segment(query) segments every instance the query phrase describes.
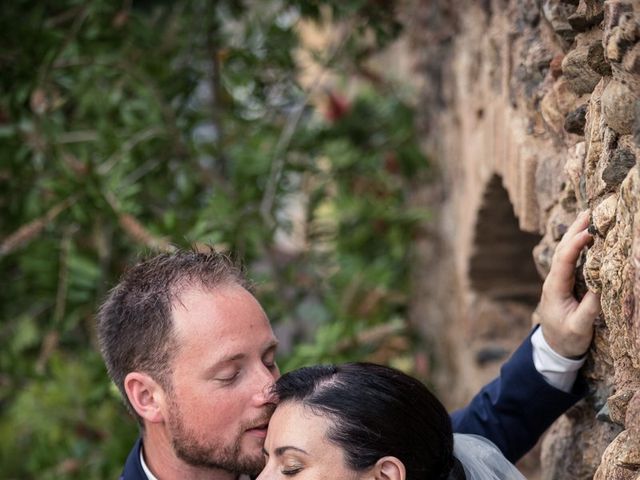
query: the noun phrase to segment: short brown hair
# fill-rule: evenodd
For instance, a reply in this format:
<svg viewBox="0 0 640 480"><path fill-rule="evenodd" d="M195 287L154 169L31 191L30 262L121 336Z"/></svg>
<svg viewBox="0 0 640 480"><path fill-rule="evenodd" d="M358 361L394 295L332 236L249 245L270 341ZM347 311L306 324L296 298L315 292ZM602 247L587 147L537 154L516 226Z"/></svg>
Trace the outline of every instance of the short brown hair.
<svg viewBox="0 0 640 480"><path fill-rule="evenodd" d="M109 375L120 391L127 407L142 427L142 420L135 411L125 392L124 379L129 372L138 371L147 373L164 388L170 392L171 359L177 346L173 330L172 306L186 286L199 286L210 288L227 284L237 284L248 289L249 285L240 267L228 256L212 249L206 252L182 250L161 254L140 263L125 272L119 282L110 292L98 311L97 324L98 341Z"/></svg>

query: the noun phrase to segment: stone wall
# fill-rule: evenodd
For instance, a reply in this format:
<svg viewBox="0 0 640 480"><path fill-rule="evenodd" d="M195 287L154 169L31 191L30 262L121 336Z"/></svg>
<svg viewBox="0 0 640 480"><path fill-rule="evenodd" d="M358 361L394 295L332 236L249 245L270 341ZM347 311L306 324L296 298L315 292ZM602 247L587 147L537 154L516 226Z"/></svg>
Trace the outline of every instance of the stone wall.
<svg viewBox="0 0 640 480"><path fill-rule="evenodd" d="M425 151L439 167L444 184L425 186L414 199L437 212L436 220L418 241L415 299L411 317L435 352L433 374L436 387L452 408L463 403L497 368L530 327L542 278L546 275L555 246L579 210L591 208L595 241L581 265L576 291L579 296L587 288L601 293L603 312L585 370L593 393L556 423L542 443L542 472L528 471L531 477L550 479L640 479L640 310L634 307L640 300L640 168L636 164L640 142L640 0L478 0L472 1L414 0L405 4L416 68L422 80L420 108Z"/></svg>

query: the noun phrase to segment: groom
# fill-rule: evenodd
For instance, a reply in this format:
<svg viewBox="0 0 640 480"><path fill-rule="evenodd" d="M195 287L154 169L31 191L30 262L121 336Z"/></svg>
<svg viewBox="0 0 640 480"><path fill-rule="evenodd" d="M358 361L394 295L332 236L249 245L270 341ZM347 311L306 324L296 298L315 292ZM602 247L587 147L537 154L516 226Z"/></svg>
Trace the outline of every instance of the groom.
<svg viewBox="0 0 640 480"><path fill-rule="evenodd" d="M280 375L275 360L277 342L268 319L237 267L225 256L215 253L179 252L157 256L130 269L110 293L99 311L97 328L101 349L110 377L118 387L129 410L139 423L141 436L129 455L121 478L126 480L207 479L229 480L260 471L264 463L261 450L274 404L269 388ZM582 213L567 232L558 246L549 275L545 281L539 310L543 324L522 345L503 367L499 378L485 387L466 408L452 415L454 430L463 433L476 433L490 439L513 461L523 455L554 420L581 397L583 392L574 386L578 368L592 339L593 322L599 311L599 299L589 292L579 304L572 296L575 264L581 251L592 239L587 231L588 215Z"/></svg>

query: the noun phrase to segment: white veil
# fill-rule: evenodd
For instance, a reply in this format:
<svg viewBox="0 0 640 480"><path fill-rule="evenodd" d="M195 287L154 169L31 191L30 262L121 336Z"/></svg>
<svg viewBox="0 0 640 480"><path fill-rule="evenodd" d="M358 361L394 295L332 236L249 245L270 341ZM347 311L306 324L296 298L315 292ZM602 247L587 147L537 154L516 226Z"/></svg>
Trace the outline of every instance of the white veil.
<svg viewBox="0 0 640 480"><path fill-rule="evenodd" d="M494 444L490 441L481 436L469 434L454 434L454 455L459 460L463 467L467 480L527 480L513 464L508 461Z"/></svg>

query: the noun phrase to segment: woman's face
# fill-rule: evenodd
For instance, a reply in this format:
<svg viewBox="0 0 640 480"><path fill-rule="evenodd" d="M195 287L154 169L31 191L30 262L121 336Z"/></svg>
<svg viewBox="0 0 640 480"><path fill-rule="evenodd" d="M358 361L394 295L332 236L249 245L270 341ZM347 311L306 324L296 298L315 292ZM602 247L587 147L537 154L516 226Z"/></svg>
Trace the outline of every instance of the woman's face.
<svg viewBox="0 0 640 480"><path fill-rule="evenodd" d="M299 402L286 402L277 407L270 421L264 447L266 465L257 480L272 480L290 478L297 480L318 479L353 480L364 480L366 475L353 470L346 466L342 449L327 440L326 434L331 422L325 417L317 415L305 408Z"/></svg>

